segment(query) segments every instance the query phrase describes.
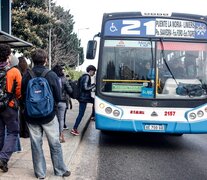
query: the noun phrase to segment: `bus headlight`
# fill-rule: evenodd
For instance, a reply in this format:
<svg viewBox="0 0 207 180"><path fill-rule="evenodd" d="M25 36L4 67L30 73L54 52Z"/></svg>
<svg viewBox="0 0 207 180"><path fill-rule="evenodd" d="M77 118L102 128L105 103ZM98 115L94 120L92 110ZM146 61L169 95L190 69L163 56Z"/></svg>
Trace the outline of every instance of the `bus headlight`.
<svg viewBox="0 0 207 180"><path fill-rule="evenodd" d="M117 110L114 110L113 113L114 116L118 117L120 114L121 113Z"/></svg>
<svg viewBox="0 0 207 180"><path fill-rule="evenodd" d="M105 110L106 113L109 114L112 112L112 108L111 107L107 107Z"/></svg>
<svg viewBox="0 0 207 180"><path fill-rule="evenodd" d="M103 103L100 103L99 106L102 110L105 106Z"/></svg>
<svg viewBox="0 0 207 180"><path fill-rule="evenodd" d="M195 119L196 118L196 114L194 113L190 113L189 116L190 119Z"/></svg>
<svg viewBox="0 0 207 180"><path fill-rule="evenodd" d="M197 112L197 116L200 117L202 117L204 114L204 112L200 110Z"/></svg>

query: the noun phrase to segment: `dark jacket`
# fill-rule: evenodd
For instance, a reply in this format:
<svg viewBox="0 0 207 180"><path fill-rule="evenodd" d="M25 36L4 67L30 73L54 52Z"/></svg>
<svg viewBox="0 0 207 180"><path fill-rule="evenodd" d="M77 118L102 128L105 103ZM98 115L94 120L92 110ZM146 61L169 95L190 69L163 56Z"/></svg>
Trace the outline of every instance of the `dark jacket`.
<svg viewBox="0 0 207 180"><path fill-rule="evenodd" d="M69 83L69 82L66 78L65 76L62 76L58 78L62 79L61 80L62 88L61 89L62 91L61 96L61 100L59 101L63 102L67 102L68 100L67 94L69 96L72 92L73 90Z"/></svg>
<svg viewBox="0 0 207 180"><path fill-rule="evenodd" d="M54 109L52 113L46 117L40 118L33 118L29 117L26 111L24 113L26 121L32 124L45 124L50 122L54 118L55 114L55 109L56 105L60 100L61 99L60 94L60 87L57 75L53 71L49 71L51 72L48 72L45 78L47 79L52 91L55 103ZM25 104L26 94L27 85L31 77L29 74L29 72L26 72L23 77L22 82L22 89L21 87L22 93L22 98L23 104ZM37 65L39 66L34 66L33 71L36 75L36 76L40 76L42 73L46 68L47 67L43 66Z"/></svg>
<svg viewBox="0 0 207 180"><path fill-rule="evenodd" d="M95 86L95 84L91 84L91 78L89 74L83 74L80 80L80 90L81 88L79 100L81 102L91 103L94 100L92 100L93 98L91 96L91 92L92 90Z"/></svg>

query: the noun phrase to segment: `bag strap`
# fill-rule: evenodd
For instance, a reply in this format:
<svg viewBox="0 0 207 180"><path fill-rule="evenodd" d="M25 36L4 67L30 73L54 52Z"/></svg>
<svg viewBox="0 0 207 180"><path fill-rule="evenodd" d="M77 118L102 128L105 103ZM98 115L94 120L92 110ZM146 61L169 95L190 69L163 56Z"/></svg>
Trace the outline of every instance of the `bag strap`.
<svg viewBox="0 0 207 180"><path fill-rule="evenodd" d="M42 72L41 77L45 77L50 70L48 69L46 69Z"/></svg>
<svg viewBox="0 0 207 180"><path fill-rule="evenodd" d="M31 78L33 78L37 77L33 70L29 69L28 70L29 75L30 73ZM45 69L40 76L41 77L45 77L46 75L50 70L49 69Z"/></svg>
<svg viewBox="0 0 207 180"><path fill-rule="evenodd" d="M28 72L31 77L31 78L35 78L36 76L34 72L30 69L28 69Z"/></svg>

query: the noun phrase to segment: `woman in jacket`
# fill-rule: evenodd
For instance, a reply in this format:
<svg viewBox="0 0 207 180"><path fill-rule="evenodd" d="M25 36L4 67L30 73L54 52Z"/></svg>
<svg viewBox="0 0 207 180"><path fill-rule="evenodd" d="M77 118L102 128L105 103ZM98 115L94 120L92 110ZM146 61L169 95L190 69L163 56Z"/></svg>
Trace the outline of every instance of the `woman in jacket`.
<svg viewBox="0 0 207 180"><path fill-rule="evenodd" d="M61 89L61 99L59 103L58 102L57 117L59 122L60 140L61 143L65 142L64 133L63 135L64 123L64 119L65 113L67 106L68 97L67 96L72 93L72 88L69 83L63 71L63 67L60 65L55 65L52 70L56 73L59 78L59 81Z"/></svg>

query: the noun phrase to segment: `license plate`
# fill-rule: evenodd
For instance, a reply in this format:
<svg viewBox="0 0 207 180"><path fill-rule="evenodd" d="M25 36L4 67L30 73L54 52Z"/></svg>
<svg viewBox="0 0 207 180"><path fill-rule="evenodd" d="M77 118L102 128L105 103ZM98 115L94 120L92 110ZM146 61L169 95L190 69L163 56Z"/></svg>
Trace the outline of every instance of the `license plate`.
<svg viewBox="0 0 207 180"><path fill-rule="evenodd" d="M160 131L164 131L165 130L165 126L163 125L146 125L144 126L145 130L151 130Z"/></svg>

